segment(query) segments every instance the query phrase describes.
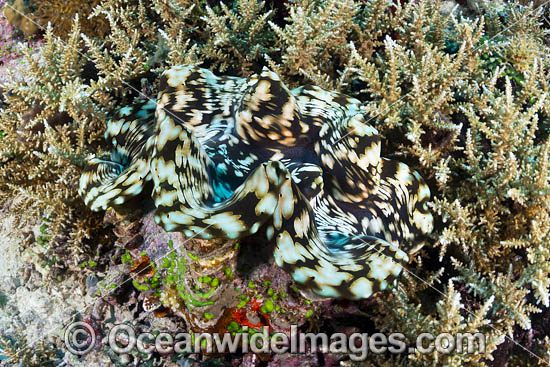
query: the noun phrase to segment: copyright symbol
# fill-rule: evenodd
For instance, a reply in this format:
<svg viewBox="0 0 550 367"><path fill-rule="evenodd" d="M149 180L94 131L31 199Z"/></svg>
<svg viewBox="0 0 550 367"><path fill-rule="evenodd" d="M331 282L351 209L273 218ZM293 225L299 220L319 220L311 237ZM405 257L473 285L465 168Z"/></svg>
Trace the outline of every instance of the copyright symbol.
<svg viewBox="0 0 550 367"><path fill-rule="evenodd" d="M94 346L96 341L96 337L94 329L87 323L83 322L76 322L67 326L65 330L64 337L64 341L67 348L70 353L77 355L84 355L91 351Z"/></svg>

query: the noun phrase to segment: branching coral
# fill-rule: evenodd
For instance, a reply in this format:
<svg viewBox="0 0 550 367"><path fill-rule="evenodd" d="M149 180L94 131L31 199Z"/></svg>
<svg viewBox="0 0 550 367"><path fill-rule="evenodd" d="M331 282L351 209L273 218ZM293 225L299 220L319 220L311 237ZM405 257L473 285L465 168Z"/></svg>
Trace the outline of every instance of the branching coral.
<svg viewBox="0 0 550 367"><path fill-rule="evenodd" d="M85 60L77 53L81 42L77 23L66 44L56 43L50 29L46 34L46 39L39 59L28 53L26 58L28 65L25 81L5 86L9 94L0 124L4 136L0 140L1 157L0 172L0 189L7 196L21 195L23 199L14 210L20 214L21 222L32 221L37 217L48 217L50 238L46 246L52 257L62 260L54 267L75 266L81 253L85 251L93 237L100 233L101 217L90 212L76 197L77 178L84 160L86 147L97 142L103 130L104 109L89 97L91 91L80 77ZM65 258L68 252L75 257L69 263Z"/></svg>
<svg viewBox="0 0 550 367"><path fill-rule="evenodd" d="M346 56L349 52L349 46L347 41L348 35L354 30L354 16L358 11L359 7L358 3L352 0L345 1L329 1L325 2L307 1L294 2L289 9L288 25L283 29L272 22L269 23L278 36L282 57L282 65L276 65L271 61L271 66L281 74L290 75L301 75L313 80L315 84L325 88L340 88L340 85L334 85L331 81L337 80L339 76L334 71L342 68Z"/></svg>
<svg viewBox="0 0 550 367"><path fill-rule="evenodd" d="M265 11L265 2L254 0L244 0L238 2L235 10L231 10L222 2L220 6L222 14L218 15L212 8L206 6L207 14L202 18L208 27L208 31L213 36L208 38L203 54L223 71L230 67L236 68L237 72L243 76L248 76L253 69L255 63L261 62L263 55L275 52L273 33L266 27L267 22L272 16L273 10Z"/></svg>
<svg viewBox="0 0 550 367"><path fill-rule="evenodd" d="M54 362L58 362L59 360L54 347L48 343L44 342L39 342L36 347L32 349L27 347L27 342L24 337L13 338L0 334L0 351L2 352L2 356L7 358L11 362L31 367L48 366L53 366Z"/></svg>
<svg viewBox="0 0 550 367"><path fill-rule="evenodd" d="M532 343L527 346L540 356L547 355L547 344L540 337L547 329L549 295L548 144L550 129L548 102L548 23L543 17L546 6L525 7L513 2L467 2L471 10L459 6L454 13L441 13L439 1L384 1L295 0L272 14L262 2L241 1L225 2L226 7L206 6L208 2L185 0L155 0L149 8L138 1L102 0L95 13L110 21L110 33L101 40L89 33L81 50L92 59L82 63L84 75L94 74L71 84L80 71L69 71L47 88L53 75L61 76L61 69L49 68L30 73L33 84L8 87L1 128L3 132L2 195L13 196L22 186L29 195L38 192L37 202L29 199L21 209L34 208L27 214L36 217L47 213L75 214L65 225L52 225L51 237L66 239L83 217L94 218L94 226L99 223L76 197L74 186L65 191L64 182L76 183L84 154L97 151L105 121L93 122L94 129L71 131L76 124L59 111L62 99L77 94L86 107L91 101L107 118L114 119L114 108L135 105L138 91L152 97L158 89L157 72L178 64L199 65L226 70L226 74L247 76L268 64L292 88L310 81L327 89L341 91L360 100L362 111L381 136L382 150L391 158L403 161L426 177L434 198L430 204L435 214L435 227L429 242L440 249L438 253L429 245L409 256L414 265L414 276L405 275L405 286L386 293L369 314L377 329L401 331L413 337L426 329L441 331L460 328L459 319L489 336L487 359L470 356L444 357L432 355L390 358L372 356L378 366L415 365L489 365L492 356L497 367L512 357L534 365L538 359L513 343ZM19 130L25 120L42 114L48 118L39 130ZM86 137L76 148L64 145L62 155L48 149L82 134ZM39 184L26 183L20 164L30 173L27 178L45 177ZM64 126L72 126L56 141L51 141ZM56 54L64 50L54 39ZM255 24L253 35L243 29ZM503 343L503 333L511 337ZM86 245L73 251L86 251Z"/></svg>
<svg viewBox="0 0 550 367"><path fill-rule="evenodd" d="M455 281L464 285L462 297L466 304L491 299L487 314L493 328L486 329L488 334L497 335L497 330L512 336L517 334L517 327L532 329L532 317L548 304L548 205L548 137L546 123L548 112L548 58L534 49L546 49L543 37L547 32L535 21L540 19L540 11L518 6L504 11L514 21L507 24L518 31L511 37L502 37L508 30L501 27L492 39L487 36L487 25L482 22L457 22L452 15L444 22L454 33L426 34L424 41L410 43L419 37L411 32L401 33L399 38L387 39L381 56L385 62L369 64L370 54L362 55L360 51L354 51L355 64L361 78L366 84L365 91L375 99L366 106L379 121L379 129L392 136L398 131L408 139L399 145L430 172L431 180L439 189L432 202L442 222L434 237L436 245L441 246L440 256L448 271L453 266L458 273ZM405 29L433 18L421 13L422 6L412 13L414 22L405 23ZM445 45L440 36L457 45L454 50ZM537 302L528 302L533 294ZM396 61L396 55L407 58ZM431 28L431 21L424 26ZM422 284L419 278L413 281Z"/></svg>
<svg viewBox="0 0 550 367"><path fill-rule="evenodd" d="M100 216L91 213L73 193L86 155L91 148L95 152L101 143L106 115L119 103L126 104L141 94L153 95L155 75L151 70L178 63L196 64L201 63L197 45L202 44L202 36L196 30L206 28L200 18L206 13L205 4L185 1L154 1L153 7L145 7L142 2L102 1L90 16L107 19L109 32L101 41L96 34L81 35L80 21L76 21L71 33L60 38L55 37L53 27L45 34L45 45L36 56L26 55L27 68L25 82L16 81L3 86L2 91L6 92L2 113L0 147L3 159L0 182L4 194L12 196L22 192L26 198L14 210L21 211L21 220L44 217L50 217L48 250L61 267L73 267L94 251L88 244L104 242L96 237L104 232ZM195 36L197 44L188 43Z"/></svg>

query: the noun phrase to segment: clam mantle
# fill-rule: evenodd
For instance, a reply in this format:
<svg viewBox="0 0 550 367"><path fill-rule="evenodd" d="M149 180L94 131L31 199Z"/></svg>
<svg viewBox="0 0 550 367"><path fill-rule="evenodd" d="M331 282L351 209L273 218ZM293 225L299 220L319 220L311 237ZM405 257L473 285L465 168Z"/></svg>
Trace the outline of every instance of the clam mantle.
<svg viewBox="0 0 550 367"><path fill-rule="evenodd" d="M119 108L114 118L109 121L105 135L113 147L110 156L91 159L81 178L79 192L92 210L122 209L139 195L151 195L156 208L155 221L167 231L178 231L189 237L238 239L264 230L267 239L275 241L274 254L275 263L288 272L296 282L320 296L353 299L369 298L376 291L385 289L400 273L410 251L433 226L433 219L427 208L430 190L419 174L402 163L381 157L381 136L364 119L358 99L310 85L289 90L276 74L266 69L246 79L215 75L209 70L187 66L178 66L163 72L158 99Z"/></svg>

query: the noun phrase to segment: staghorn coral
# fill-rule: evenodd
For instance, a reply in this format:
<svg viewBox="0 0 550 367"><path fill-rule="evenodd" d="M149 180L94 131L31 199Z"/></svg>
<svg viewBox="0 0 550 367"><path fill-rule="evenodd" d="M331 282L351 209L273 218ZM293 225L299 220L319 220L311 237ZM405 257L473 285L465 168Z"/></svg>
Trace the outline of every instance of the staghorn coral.
<svg viewBox="0 0 550 367"><path fill-rule="evenodd" d="M534 52L535 48L546 48L543 36L547 33L537 21L541 19L540 10L515 6L507 10L508 16L515 19L508 24L516 31L513 36L488 38L487 26L481 20L458 22L450 15L448 27L456 32L451 37L460 47L453 53L448 47L434 46L450 36L441 31L440 38L430 37L429 41L411 43L417 36L405 30L414 24L431 26L431 17L420 11L427 6L419 3L411 22L406 24L399 38L387 39L382 58L388 66L381 74L377 64L369 63L369 54L355 53L360 78L366 83L365 89L374 99L367 108L376 107L372 115L380 120L379 129L396 137L396 131L409 139L400 142L400 148L429 170L430 182L439 189L434 194L433 204L441 221L434 232L434 243L441 248L440 257L441 265L460 285L463 308L472 314L476 309L468 309L468 305L492 300L485 317L491 321L491 326L480 326L492 339L501 334L517 337L519 327L529 330L535 328L531 321L537 313L547 308L548 292L548 212L548 179L547 162L548 136L545 132L548 105L547 92L548 58L542 53ZM422 305L426 301L416 295L398 303ZM422 272L412 288L424 288L422 278L428 279L430 272ZM526 353L519 345L514 349L530 360L537 360L537 353ZM466 356L456 357L449 365L462 365L469 360ZM499 35L512 31L501 26L498 30ZM383 314L393 314L396 304L392 305ZM382 327L389 319L383 318L376 322ZM418 260L425 263L427 253L419 252L424 258ZM410 317L418 311L411 310ZM513 57L524 54L529 57Z"/></svg>
<svg viewBox="0 0 550 367"><path fill-rule="evenodd" d="M1 153L0 182L1 192L10 197L20 195L24 198L15 209L20 214L21 224L34 218L48 217L50 221L47 231L47 241L36 241L35 245L45 249L48 265L54 275L58 275L60 269L80 270L78 265L97 255L96 248L110 242L109 227L101 228L102 216L90 212L73 192L89 148L95 151L101 144L106 114L123 99L127 102L129 93L152 93L153 86L148 82L156 76L149 72L150 67L180 59L183 46L175 44L198 22L199 15L193 15L171 3L157 1L152 9L141 6L142 12L133 12L138 3L115 4L107 1L97 7L95 17L109 16L110 23L107 43L101 42L93 35L81 38L80 21L75 17L72 32L59 38L54 35L53 27L46 31L43 45L37 55L30 47L21 51L26 53L23 60L26 78L14 77L2 86L2 118L0 122L0 149ZM167 23L164 31L159 33L153 23L160 18ZM131 36L136 29L149 32L142 39ZM182 59L186 62L193 63L194 47L190 47L189 57Z"/></svg>
<svg viewBox="0 0 550 367"><path fill-rule="evenodd" d="M342 85L333 82L346 75L345 64L346 55L349 54L348 36L355 30L354 18L360 7L357 1L349 0L344 1L328 1L324 2L308 1L293 2L289 9L289 15L285 20L289 23L283 28L272 22L268 22L278 37L278 44L281 50L281 64L276 64L268 54L269 65L281 75L301 75L311 80L317 85L324 88L340 90Z"/></svg>
<svg viewBox="0 0 550 367"><path fill-rule="evenodd" d="M41 244L53 260L52 269L75 267L83 253L105 240L104 231L99 229L102 217L92 214L75 196L76 181L85 155L85 145L96 144L102 133L103 108L90 99L81 75L85 59L77 53L80 43L79 27L77 22L71 36L66 44L56 43L51 30L45 34L45 43L39 55L35 56L29 50L25 50L28 64L25 80L6 84L7 97L0 124L4 136L0 140L1 159L0 170L0 189L4 195L22 197L14 211L19 214L21 224L43 217L48 218L47 235Z"/></svg>
<svg viewBox="0 0 550 367"><path fill-rule="evenodd" d="M152 101L120 109L119 117L108 122L106 139L113 142L114 149L110 156L92 159L80 182L80 193L92 210L103 210L111 206L124 209L124 204L143 192L146 185L153 184L152 195L156 207L155 221L168 231L181 231L188 237L236 239L253 234L266 224L267 240L276 239L275 262L291 274L295 281L323 297L368 298L374 292L385 289L401 270L401 263L407 261L407 251L415 247L418 237L431 231L433 218L425 206L430 192L419 175L403 164L380 157L380 139L375 129L365 123L359 109L359 101L340 94L313 87L288 90L276 74L266 70L247 79L216 77L209 70L180 66L168 70L161 77L155 124Z"/></svg>
<svg viewBox="0 0 550 367"><path fill-rule="evenodd" d="M271 54L275 50L274 43L274 34L265 26L273 14L273 10L265 11L265 2L254 0L244 0L236 3L236 9L230 10L224 3L220 3L221 11L219 15L210 7L206 7L207 14L201 18L207 25L209 33L214 37L209 37L204 47L203 55L214 62L214 66L219 66L219 71L224 71L230 67L234 68L240 76L249 76L255 66L265 54ZM239 34L239 38L234 37Z"/></svg>
<svg viewBox="0 0 550 367"><path fill-rule="evenodd" d="M113 14L110 30L111 40L108 53L101 53L101 46L93 39L82 36L79 19L75 18L72 32L61 39L55 36L52 27L45 31L44 44L36 56L31 48L24 49L25 78L14 77L2 86L3 101L1 105L0 136L1 163L0 168L0 191L9 197L21 195L23 199L14 210L20 214L21 225L36 218L49 218L46 241L36 241L35 245L43 247L49 260L53 275L57 275L59 269L81 270L78 265L97 255L96 249L111 242L109 226L102 227L102 216L90 212L74 192L78 186L74 180L78 180L89 149L97 150L101 143L106 115L120 99L122 93L127 100L127 91L139 90L146 94L153 88L148 81L147 66L148 56L137 61L127 55L127 48L139 49L146 46L152 48L155 43L134 43L126 38L121 23L128 25L129 20L121 21L129 12L123 12L104 4ZM128 63L110 64L115 60L128 60ZM167 7L159 2L158 13ZM97 8L100 17L103 8ZM86 41L92 50L86 50ZM143 25L147 25L148 19L143 20ZM174 22L175 29L181 22Z"/></svg>
<svg viewBox="0 0 550 367"><path fill-rule="evenodd" d="M31 367L54 366L56 362L59 362L57 351L49 342L39 341L35 349L31 349L27 347L27 340L23 337L19 336L13 337L7 336L0 334L0 350L7 359L25 366Z"/></svg>

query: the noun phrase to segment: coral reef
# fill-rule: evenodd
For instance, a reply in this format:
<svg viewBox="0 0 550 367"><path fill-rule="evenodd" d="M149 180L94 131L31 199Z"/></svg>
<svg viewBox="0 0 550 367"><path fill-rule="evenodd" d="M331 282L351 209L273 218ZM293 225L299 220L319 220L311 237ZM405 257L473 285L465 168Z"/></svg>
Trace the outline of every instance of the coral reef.
<svg viewBox="0 0 550 367"><path fill-rule="evenodd" d="M18 340L0 335L0 350L4 356L13 361L19 361L20 365L35 367L51 365L51 362L56 359L56 354L55 349L45 344L40 340L37 344L36 349L29 351L28 352L26 347L28 342L27 340Z"/></svg>
<svg viewBox="0 0 550 367"><path fill-rule="evenodd" d="M15 66L19 67L21 66L18 62L22 55L20 50L25 48L25 46L30 47L33 43L37 43L36 40L29 36L25 37L20 34L15 34L17 33L5 17L0 17L0 66L1 70L0 75L0 83L6 82L9 78L9 74L8 70L13 70ZM0 8L3 8L7 1L3 0L0 3Z"/></svg>
<svg viewBox="0 0 550 367"><path fill-rule="evenodd" d="M98 37L104 37L109 31L109 27L107 19L101 16L90 17L95 7L100 4L100 0L89 0L85 1L77 0L29 0L30 4L33 8L32 17L33 21L42 29L47 28L48 24L52 24L54 34L61 36L66 36L71 32L74 18L77 14L81 20L81 29L84 34L93 34Z"/></svg>
<svg viewBox="0 0 550 367"><path fill-rule="evenodd" d="M166 315L162 308L167 307L171 313L178 315L185 320L189 329L196 331L214 331L222 333L230 329L232 322L242 326L258 327L266 325L280 329L289 329L291 324L304 324L307 305L312 303L303 299L289 276L274 263L269 247L258 250L253 250L266 240L261 236L250 237L240 242L235 241L188 239L178 232L168 233L155 223L151 213L142 219L139 233L145 240L139 247L126 253L123 262L133 280L134 287L144 295L143 310L156 312L157 317ZM157 298L160 302L151 310L152 302L148 301ZM248 321L248 317L256 319L256 322Z"/></svg>
<svg viewBox="0 0 550 367"><path fill-rule="evenodd" d="M28 3L24 0L17 0L13 1L9 1L4 5L3 10L3 14L9 23L14 27L21 30L25 35L31 35L38 32L39 28L32 19L28 16L31 12L31 8Z"/></svg>
<svg viewBox="0 0 550 367"><path fill-rule="evenodd" d="M91 212L77 199L77 184L80 167L84 161L84 147L98 141L103 130L104 109L83 94L82 80L77 77L70 79L66 75L81 75L83 68L83 58L77 52L80 43L79 29L76 25L71 39L65 44L55 44L54 37L50 32L46 34L45 44L41 49L39 59L26 50L28 66L24 80L5 85L4 89L7 93L7 105L2 110L2 118L0 125L3 135L0 141L1 157L0 190L9 197L23 193L24 200L13 211L18 213L21 224L36 218L45 218L42 241L36 241L48 251L47 255L53 260L51 266L54 272L71 267L76 269L88 245L95 247L107 239L101 227L102 217Z"/></svg>
<svg viewBox="0 0 550 367"><path fill-rule="evenodd" d="M100 0L87 1L73 0L69 1L53 0L9 0L3 8L4 15L10 24L27 35L32 35L47 28L49 23L51 23L55 34L61 36L67 36L72 29L73 23L75 16L80 15L82 31L88 34L92 33L102 38L109 30L108 20L102 16L90 17L94 8L100 3Z"/></svg>
<svg viewBox="0 0 550 367"><path fill-rule="evenodd" d="M550 308L549 187L548 179L549 113L548 85L550 62L547 4L523 5L514 1L458 1L451 11L439 1L333 0L305 0L265 2L250 0L223 1L223 6L210 1L172 0L133 1L101 0L91 14L109 22L108 33L80 32L78 19L70 32L55 38L53 29L48 32L38 54L27 56L25 78L2 84L3 97L0 106L0 192L4 198L23 197L10 210L23 223L38 223L38 233L12 245L43 254L33 260L52 288L57 277L126 282L110 295L97 296L97 305L83 313L101 327L132 319L143 330L159 330L163 322L172 328L240 328L225 317L229 314L237 324L275 324L291 313L299 327L326 331L401 332L412 342L421 333L482 332L486 337L486 351L478 354L370 354L361 366L542 366L549 357ZM78 196L77 185L88 155L108 148L103 139L106 120L115 118L116 107L130 106L159 93L160 72L178 64L197 65L222 74L245 78L268 67L290 88L311 83L327 90L339 91L359 100L367 122L378 131L385 157L405 163L425 179L432 194L428 204L434 216L434 229L423 248L411 254L397 286L361 301L315 301L308 305L298 294L290 296L297 302L293 311L276 311L281 284L293 285L287 274L265 259L239 274L244 249L257 249L240 240L237 255L228 250L228 264L237 261L236 270L203 267L177 249L175 258L167 256L166 268L154 252L168 254L171 234L154 227L154 221L122 213L123 219L103 221L103 216L89 210ZM262 362L263 356L153 356L149 365L205 363L257 365L353 363L347 358L318 353L304 356L277 356ZM120 356L99 347L80 363L67 352L63 358L76 365L113 365L140 356ZM181 299L203 295L227 301L227 314L209 305L189 309ZM208 259L208 250L201 254L199 242L185 250L198 259ZM247 285L231 300L231 276ZM276 270L280 271L267 287L261 278ZM142 312L145 299L151 314ZM171 307L157 306L158 299ZM133 265L121 264L130 257Z"/></svg>
<svg viewBox="0 0 550 367"><path fill-rule="evenodd" d="M384 290L401 271L401 263L407 260L406 250L418 247L415 238L432 230L432 217L427 208L429 189L420 176L403 164L380 157L380 139L375 129L365 123L359 109L359 101L338 93L329 92L314 87L289 90L275 74L265 69L247 79L217 77L205 69L177 66L161 74L159 100L121 108L116 119L109 120L105 138L114 144L111 156L92 159L82 175L79 190L87 205L96 210L111 207L127 209L125 203L139 196L147 185L152 186L156 222L166 230L182 232L189 237L238 239L255 233L264 226L268 240L276 240L274 255L276 263L291 274L295 281L323 297L368 298L377 290ZM156 123L152 115L156 104Z"/></svg>

